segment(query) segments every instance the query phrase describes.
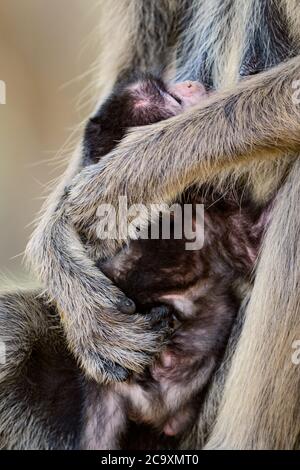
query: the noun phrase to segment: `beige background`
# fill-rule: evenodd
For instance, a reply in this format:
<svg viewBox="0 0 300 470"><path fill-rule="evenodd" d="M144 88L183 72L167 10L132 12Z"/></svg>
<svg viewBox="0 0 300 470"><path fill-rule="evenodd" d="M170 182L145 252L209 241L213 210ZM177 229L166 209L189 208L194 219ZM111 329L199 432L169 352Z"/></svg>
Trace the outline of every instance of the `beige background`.
<svg viewBox="0 0 300 470"><path fill-rule="evenodd" d="M17 256L23 252L32 227L28 226L34 219L42 203L42 196L47 195L47 183L63 171L63 156L56 155L66 142L64 157L70 155L71 144L68 140L74 128L87 115L94 103L92 92L84 93L91 80L90 74L85 74L97 57L98 44L96 27L99 12L96 0L0 0L0 79L6 82L6 105L0 105L0 231L1 235L0 252L0 285L18 282L30 283L30 277L22 266L22 256Z"/></svg>

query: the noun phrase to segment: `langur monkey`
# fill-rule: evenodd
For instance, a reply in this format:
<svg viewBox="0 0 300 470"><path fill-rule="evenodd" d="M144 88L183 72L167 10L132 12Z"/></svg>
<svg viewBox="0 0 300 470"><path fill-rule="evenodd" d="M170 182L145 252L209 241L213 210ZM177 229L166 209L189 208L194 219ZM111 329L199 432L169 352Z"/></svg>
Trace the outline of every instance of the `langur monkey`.
<svg viewBox="0 0 300 470"><path fill-rule="evenodd" d="M86 250L77 235L83 218L94 215L100 203L116 203L118 195L126 193L130 204L172 203L189 187L195 184L209 184L222 193L236 184L241 198L246 194L260 210L275 198L270 223L263 242L253 289L246 289L250 298L239 314L245 319L233 329L228 352L201 402L197 423L181 444L187 448L284 449L299 448L299 400L300 370L291 360L292 343L300 337L299 287L300 265L298 202L300 198L298 153L300 148L300 109L295 98L300 74L300 7L295 0L275 0L271 2L260 0L162 0L158 2L125 0L105 3L102 11L104 22L115 31L115 45L110 33L103 51L102 74L101 81L107 93L113 84L132 72L154 72L181 80L198 80L214 92L208 100L185 113L157 123L132 130L112 152L100 159L99 163L83 168L83 156L76 157L56 191L50 199L28 249L28 256L47 289L47 293L58 305L68 346L88 374L99 381L120 380L128 375L128 371L140 372L160 350L164 338L141 315L133 313L134 307L119 289L101 273ZM1 311L8 324L13 316L15 328L8 329L7 335L15 335L30 351L33 342L23 340L26 331L34 331L39 336L43 322L42 312L48 313L45 302L35 303L29 294L1 298ZM25 447L39 435L39 448L50 440L51 412L40 400L41 413L46 413L47 419L36 421L22 442ZM12 405L10 416L3 421L1 432L12 447L17 440L20 415ZM121 248L118 243L103 242L94 248L98 258L110 258ZM17 365L12 362L10 372L11 403L19 403L11 388L16 382ZM39 328L30 322L25 313L33 307ZM66 429L63 442L65 446L73 446ZM1 389L8 390L7 380L1 377ZM32 405L24 397L23 404L32 413ZM80 321L83 313L90 320L84 326ZM58 447L61 440L53 437L52 445ZM119 171L120 160L126 162L123 172ZM68 199L68 211L63 204Z"/></svg>

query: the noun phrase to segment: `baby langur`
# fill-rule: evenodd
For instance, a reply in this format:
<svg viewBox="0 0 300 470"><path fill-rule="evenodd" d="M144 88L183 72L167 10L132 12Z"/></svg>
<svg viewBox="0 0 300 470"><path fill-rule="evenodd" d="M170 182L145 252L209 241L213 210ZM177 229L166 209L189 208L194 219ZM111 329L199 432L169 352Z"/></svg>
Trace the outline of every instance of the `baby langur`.
<svg viewBox="0 0 300 470"><path fill-rule="evenodd" d="M170 239L139 239L132 241L112 259L98 262L98 266L121 290L134 300L140 313L151 311L172 321L173 333L165 349L149 370L141 376L132 376L126 383L104 386L86 406L85 429L82 446L90 448L107 449L118 448L129 420L149 424L166 435L175 436L185 430L193 421L199 401L199 395L208 382L224 350L231 327L239 306L239 298L234 286L238 278L248 283L255 262L264 225L264 216L252 208L246 197L242 206L230 192L224 199L204 188L194 188L183 194L180 204L190 203L195 211L196 203L205 204L205 235L203 248L194 250L186 250L186 238L175 238L174 220L171 216ZM167 85L159 79L147 75L133 82L119 85L94 118L90 120L85 133L85 165L96 163L121 140L129 127L147 125L171 117L204 100L209 95L200 83L190 81L173 85ZM194 211L192 223L196 229L197 222ZM100 434L95 441L95 425Z"/></svg>
<svg viewBox="0 0 300 470"><path fill-rule="evenodd" d="M111 95L101 107L99 111L89 122L86 128L84 143L84 166L95 163L103 156L112 150L123 137L130 127L152 124L179 114L190 107L200 103L208 94L201 83L193 81L189 81L168 86L160 79L148 75L130 82L123 82L117 85Z"/></svg>

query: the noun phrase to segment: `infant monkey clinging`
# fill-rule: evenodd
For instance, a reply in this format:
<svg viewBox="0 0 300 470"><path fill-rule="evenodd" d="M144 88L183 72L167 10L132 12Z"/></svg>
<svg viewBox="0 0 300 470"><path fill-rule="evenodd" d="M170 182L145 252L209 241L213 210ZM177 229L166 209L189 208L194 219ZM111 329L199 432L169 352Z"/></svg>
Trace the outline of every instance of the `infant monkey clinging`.
<svg viewBox="0 0 300 470"><path fill-rule="evenodd" d="M231 192L224 198L205 187L187 190L180 200L180 204L205 204L205 241L201 250L187 251L185 247L186 239L175 239L172 224L170 240L134 240L110 260L98 260L98 266L128 297L134 300L140 312L144 311L157 316L158 323L172 316L176 318L176 328L161 355L145 374L132 376L127 383L105 386L101 405L102 433L96 445L97 448L118 448L121 435L125 430L128 419L147 423L168 435L176 435L184 430L193 420L197 407L197 397L209 380L224 350L233 320L238 310L240 301L234 286L237 277L249 282L264 227L264 217L245 199L242 207ZM126 133L129 127L151 124L174 116L203 101L209 95L199 82L186 82L168 86L162 80L149 76L143 76L133 81L119 84L97 114L88 123L85 134L85 165L97 163L101 157L110 152ZM113 408L119 411L114 413L114 427L109 424L108 416ZM86 416L93 414L92 410L95 404L91 403ZM89 446L88 438L85 444Z"/></svg>

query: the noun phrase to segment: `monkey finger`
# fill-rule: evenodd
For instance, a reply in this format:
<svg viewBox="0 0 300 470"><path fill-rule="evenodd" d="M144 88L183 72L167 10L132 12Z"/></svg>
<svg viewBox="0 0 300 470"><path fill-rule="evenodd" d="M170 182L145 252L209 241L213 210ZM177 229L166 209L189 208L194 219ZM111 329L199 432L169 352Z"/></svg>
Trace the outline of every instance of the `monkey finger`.
<svg viewBox="0 0 300 470"><path fill-rule="evenodd" d="M173 323L172 310L169 306L161 305L162 306L152 308L148 315L149 322L152 326L152 331L159 331L164 339L168 339L172 335L173 331Z"/></svg>
<svg viewBox="0 0 300 470"><path fill-rule="evenodd" d="M121 300L120 298L117 304L117 307L122 313L127 314L134 314L136 311L136 307L134 302L130 299L126 297L123 297Z"/></svg>
<svg viewBox="0 0 300 470"><path fill-rule="evenodd" d="M170 307L165 305L160 305L162 306L153 307L148 314L151 318L153 322L158 321L165 319L171 319L171 314L172 312Z"/></svg>

